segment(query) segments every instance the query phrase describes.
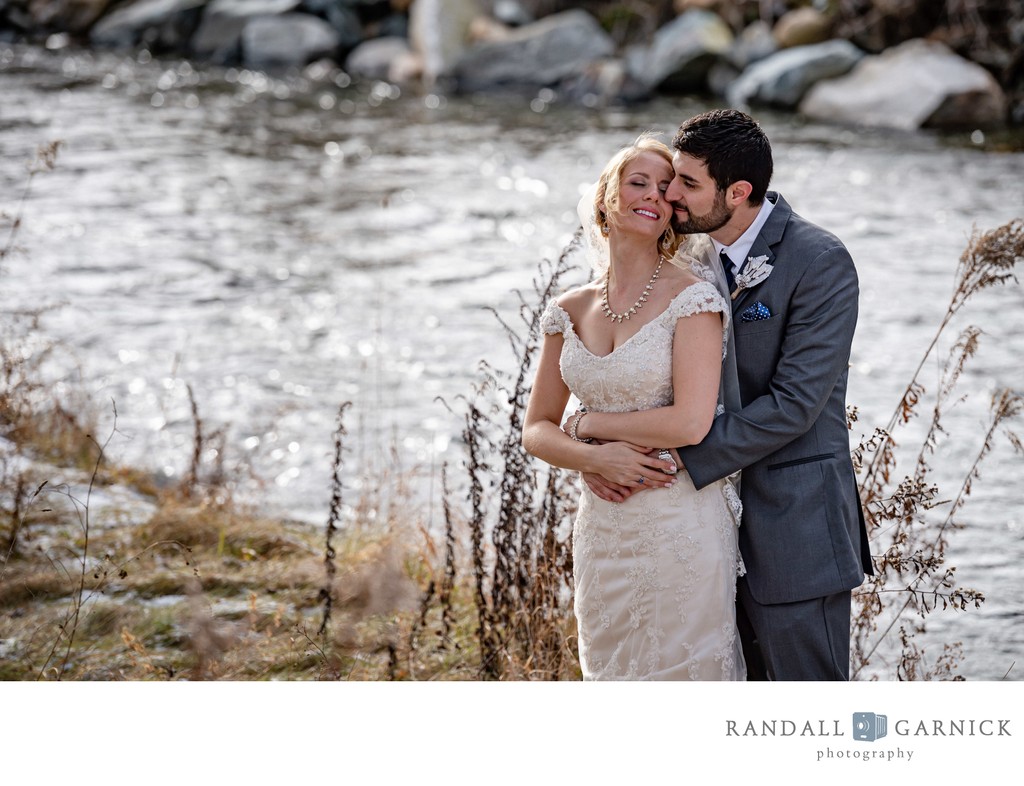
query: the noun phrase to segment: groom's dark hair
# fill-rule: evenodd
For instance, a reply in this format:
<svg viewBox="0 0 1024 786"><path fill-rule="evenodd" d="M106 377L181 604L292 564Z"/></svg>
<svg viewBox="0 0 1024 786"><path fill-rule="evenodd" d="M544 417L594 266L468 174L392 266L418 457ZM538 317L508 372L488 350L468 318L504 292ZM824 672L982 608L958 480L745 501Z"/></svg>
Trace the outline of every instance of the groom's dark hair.
<svg viewBox="0 0 1024 786"><path fill-rule="evenodd" d="M763 202L773 172L773 161L770 143L760 126L747 114L730 108L706 112L691 118L681 125L673 141L674 148L703 162L720 192L736 181L748 181L753 188L748 201L757 206Z"/></svg>

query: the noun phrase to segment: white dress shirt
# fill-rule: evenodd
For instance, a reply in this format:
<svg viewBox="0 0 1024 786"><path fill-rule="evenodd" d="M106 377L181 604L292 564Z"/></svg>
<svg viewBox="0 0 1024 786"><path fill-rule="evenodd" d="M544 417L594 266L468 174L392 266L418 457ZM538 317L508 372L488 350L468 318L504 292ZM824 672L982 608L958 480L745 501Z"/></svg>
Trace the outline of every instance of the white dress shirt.
<svg viewBox="0 0 1024 786"><path fill-rule="evenodd" d="M774 203L765 198L762 203L758 213L749 227L731 246L725 246L712 238L716 252L720 254L724 251L731 261L734 275L738 274L748 256L753 243L774 207Z"/></svg>

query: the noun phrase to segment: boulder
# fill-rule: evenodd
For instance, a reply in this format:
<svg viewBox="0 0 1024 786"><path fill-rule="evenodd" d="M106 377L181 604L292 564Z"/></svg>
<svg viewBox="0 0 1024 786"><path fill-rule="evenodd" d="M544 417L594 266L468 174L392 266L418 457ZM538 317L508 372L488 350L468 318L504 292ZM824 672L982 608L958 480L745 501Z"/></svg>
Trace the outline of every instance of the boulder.
<svg viewBox="0 0 1024 786"><path fill-rule="evenodd" d="M414 54L406 39L398 37L382 37L362 42L352 50L345 62L345 69L349 74L367 79L382 80L390 80L393 70L404 68Z"/></svg>
<svg viewBox="0 0 1024 786"><path fill-rule="evenodd" d="M508 39L513 27L505 24L494 18L486 16L479 16L472 21L468 33L470 44L477 44Z"/></svg>
<svg viewBox="0 0 1024 786"><path fill-rule="evenodd" d="M308 14L291 13L277 16L258 17L248 22L242 32L242 63L247 67L263 70L278 70L293 67L300 68L317 59L336 55L341 43L340 36L334 27L326 20Z"/></svg>
<svg viewBox="0 0 1024 786"><path fill-rule="evenodd" d="M723 4L721 0L673 0L673 8L677 14L680 14L693 9L715 11Z"/></svg>
<svg viewBox="0 0 1024 786"><path fill-rule="evenodd" d="M411 83L423 80L423 64L420 56L409 48L407 51L400 53L392 60L385 80L392 83Z"/></svg>
<svg viewBox="0 0 1024 786"><path fill-rule="evenodd" d="M845 76L820 82L810 89L799 106L800 112L810 118L845 124L896 128L910 130L923 127L938 128L988 128L1002 125L1006 118L1006 97L997 82L988 71L956 54L943 44L915 39L875 56L864 57L852 71Z"/></svg>
<svg viewBox="0 0 1024 786"><path fill-rule="evenodd" d="M341 0L303 0L300 10L325 19L337 31L339 38L339 49L344 52L348 52L363 40L363 28L359 15L355 9Z"/></svg>
<svg viewBox="0 0 1024 786"><path fill-rule="evenodd" d="M302 0L213 0L206 9L199 27L191 42L191 49L198 58L219 64L225 64L236 59L239 53L241 34L246 25L253 19L264 16L274 16L294 11L300 4Z"/></svg>
<svg viewBox="0 0 1024 786"><path fill-rule="evenodd" d="M724 97L735 81L739 78L741 73L738 69L725 59L720 59L713 64L709 70L706 78L707 88L712 94Z"/></svg>
<svg viewBox="0 0 1024 786"><path fill-rule="evenodd" d="M373 37L386 36L396 36L408 38L409 32L408 18L406 14L401 14L395 13L387 16L377 21L372 22L366 25L365 29L367 34L363 36L363 40Z"/></svg>
<svg viewBox="0 0 1024 786"><path fill-rule="evenodd" d="M528 10L517 0L494 0L492 11L493 18L504 25L511 27L517 27L532 23L536 20L535 16Z"/></svg>
<svg viewBox="0 0 1024 786"><path fill-rule="evenodd" d="M611 55L615 49L613 41L589 13L576 9L552 15L537 22L513 29L505 39L486 43L469 48L452 69L459 89L469 91L483 90L500 86L548 86L581 74L589 64Z"/></svg>
<svg viewBox="0 0 1024 786"><path fill-rule="evenodd" d="M847 74L865 54L849 41L837 39L824 43L785 49L755 63L745 70L726 90L726 97L730 104L736 107L748 107L754 105L762 105L795 108L809 89L817 82Z"/></svg>
<svg viewBox="0 0 1024 786"><path fill-rule="evenodd" d="M749 0L711 0L673 0L672 9L677 16L691 10L702 10L716 13L734 30L740 29L746 21L746 10L743 6L747 4Z"/></svg>
<svg viewBox="0 0 1024 786"><path fill-rule="evenodd" d="M415 0L409 11L409 38L413 49L423 61L425 83L431 84L441 77L449 74L457 61L468 48L471 23L480 14L477 0Z"/></svg>
<svg viewBox="0 0 1024 786"><path fill-rule="evenodd" d="M734 37L730 29L720 17L713 13L700 10L689 10L656 31L650 47L637 47L627 54L627 69L631 78L649 90L659 90L665 92L686 92L706 89L709 70L729 49Z"/></svg>
<svg viewBox="0 0 1024 786"><path fill-rule="evenodd" d="M561 88L566 99L590 108L640 100L648 97L644 89L633 82L626 71L625 62L619 58L603 58L586 65L581 72L562 83Z"/></svg>
<svg viewBox="0 0 1024 786"><path fill-rule="evenodd" d="M758 20L745 27L734 40L726 54L726 60L741 72L750 65L775 53L779 48L770 25L766 22Z"/></svg>
<svg viewBox="0 0 1024 786"><path fill-rule="evenodd" d="M131 49L140 45L159 50L179 51L185 48L189 39L196 29L206 4L205 0L143 0L130 5L122 7L101 19L90 31L90 40L93 45L117 49Z"/></svg>
<svg viewBox="0 0 1024 786"><path fill-rule="evenodd" d="M28 14L31 20L31 26L37 29L53 28L76 34L84 33L113 5L113 0L31 0L27 4Z"/></svg>
<svg viewBox="0 0 1024 786"><path fill-rule="evenodd" d="M773 30L773 34L780 48L785 48L809 45L826 41L831 37L832 22L825 15L811 7L801 7L785 13L776 23Z"/></svg>

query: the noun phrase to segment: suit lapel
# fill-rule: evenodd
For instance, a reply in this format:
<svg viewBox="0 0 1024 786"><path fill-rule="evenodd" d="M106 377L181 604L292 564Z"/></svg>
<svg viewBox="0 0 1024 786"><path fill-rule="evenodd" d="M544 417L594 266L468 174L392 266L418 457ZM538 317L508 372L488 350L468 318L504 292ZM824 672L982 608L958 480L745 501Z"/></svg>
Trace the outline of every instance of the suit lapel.
<svg viewBox="0 0 1024 786"><path fill-rule="evenodd" d="M766 255L768 264L775 266L778 262L773 247L781 242L792 211L788 204L781 195L776 192L768 192L766 198L773 202L775 206L751 247L748 258L756 258ZM752 302L756 300L755 294L761 285L757 285L750 289L743 289L732 302L733 311L736 315L740 314L748 301Z"/></svg>

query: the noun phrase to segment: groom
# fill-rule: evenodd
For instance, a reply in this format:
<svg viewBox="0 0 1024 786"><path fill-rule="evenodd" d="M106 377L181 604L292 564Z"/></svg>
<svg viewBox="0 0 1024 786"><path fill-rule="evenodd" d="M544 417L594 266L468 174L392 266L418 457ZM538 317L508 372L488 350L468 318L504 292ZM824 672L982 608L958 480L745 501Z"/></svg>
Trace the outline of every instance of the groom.
<svg viewBox="0 0 1024 786"><path fill-rule="evenodd" d="M723 261L732 298L734 348L729 348L738 385L726 386L727 407L702 443L677 450L697 489L741 470L742 523L739 543L747 572L737 585L737 613L750 679L795 680L848 680L851 592L872 571L864 521L851 459L845 400L849 358L858 310L858 281L851 255L836 237L795 214L780 194L766 191L774 168L770 144L760 127L746 114L733 110L714 110L686 120L673 140L675 176L665 196L674 205L677 232L708 233ZM599 496L610 499L624 494L590 475L586 481Z"/></svg>

